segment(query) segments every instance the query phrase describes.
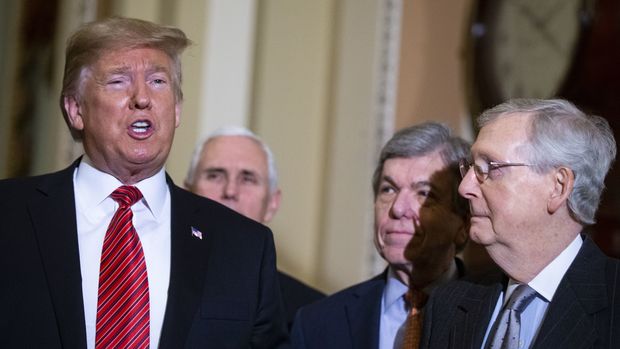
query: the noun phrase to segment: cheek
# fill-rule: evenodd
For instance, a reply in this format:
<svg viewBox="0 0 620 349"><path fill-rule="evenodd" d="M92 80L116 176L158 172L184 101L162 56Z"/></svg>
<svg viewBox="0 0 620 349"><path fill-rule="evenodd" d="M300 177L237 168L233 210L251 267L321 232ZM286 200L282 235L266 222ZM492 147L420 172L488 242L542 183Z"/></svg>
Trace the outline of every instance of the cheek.
<svg viewBox="0 0 620 349"><path fill-rule="evenodd" d="M435 214L435 221L438 225L451 232L454 232L463 227L464 221L462 217L458 215L451 211L445 210L441 216Z"/></svg>
<svg viewBox="0 0 620 349"><path fill-rule="evenodd" d="M241 185L238 187L239 193L239 198L242 203L246 206L251 206L262 207L267 203L269 198L267 192L264 188L258 186L252 185Z"/></svg>
<svg viewBox="0 0 620 349"><path fill-rule="evenodd" d="M211 198L216 198L217 194L221 192L221 185L202 179L202 180L198 179L194 189L197 195L205 196Z"/></svg>
<svg viewBox="0 0 620 349"><path fill-rule="evenodd" d="M384 242L385 238L384 232L385 230L384 226L385 226L384 222L381 220L381 216L379 216L375 215L374 232L375 230L375 240L379 247L383 248L385 244Z"/></svg>
<svg viewBox="0 0 620 349"><path fill-rule="evenodd" d="M376 246L379 250L379 251L383 250L384 246L385 246L383 232L382 225L380 221L376 218L375 217L374 234L374 241Z"/></svg>
<svg viewBox="0 0 620 349"><path fill-rule="evenodd" d="M97 110L105 111L110 110L123 109L127 105L128 97L124 94L113 94L111 95L96 95L90 99L92 101L92 109Z"/></svg>
<svg viewBox="0 0 620 349"><path fill-rule="evenodd" d="M375 228L379 228L377 227L382 226L389 220L389 205L383 203L375 202L374 209L374 216Z"/></svg>

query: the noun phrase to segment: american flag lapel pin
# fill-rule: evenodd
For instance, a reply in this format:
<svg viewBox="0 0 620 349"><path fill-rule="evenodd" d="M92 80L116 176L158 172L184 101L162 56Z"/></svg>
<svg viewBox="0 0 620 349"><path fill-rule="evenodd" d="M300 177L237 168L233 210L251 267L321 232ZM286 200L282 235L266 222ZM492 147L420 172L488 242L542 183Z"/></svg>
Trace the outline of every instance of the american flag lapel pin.
<svg viewBox="0 0 620 349"><path fill-rule="evenodd" d="M191 226L191 232L192 236L197 238L201 240L202 240L203 236L202 232L195 228L196 227Z"/></svg>

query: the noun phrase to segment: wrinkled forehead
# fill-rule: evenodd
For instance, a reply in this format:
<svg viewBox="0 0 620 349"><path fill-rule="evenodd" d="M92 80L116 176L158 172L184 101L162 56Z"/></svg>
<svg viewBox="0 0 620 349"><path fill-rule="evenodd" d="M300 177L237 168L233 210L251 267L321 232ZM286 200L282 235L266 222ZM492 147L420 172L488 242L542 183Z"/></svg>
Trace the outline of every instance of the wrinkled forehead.
<svg viewBox="0 0 620 349"><path fill-rule="evenodd" d="M204 147L201 158L203 166L217 166L228 169L237 171L242 170L251 170L262 176L267 176L268 167L267 160L267 156L258 142L251 138L243 136L218 136L209 140Z"/></svg>
<svg viewBox="0 0 620 349"><path fill-rule="evenodd" d="M413 186L422 184L439 188L444 188L452 186L454 182L460 179L450 167L446 163L438 150L422 156L404 157L398 157L387 159L384 164L380 180L388 179L394 181Z"/></svg>
<svg viewBox="0 0 620 349"><path fill-rule="evenodd" d="M119 69L129 69L141 67L147 69L154 69L162 71L171 72L174 68L172 58L165 52L157 48L145 47L136 47L134 48L124 48L102 52L102 53L86 66L94 69L98 68Z"/></svg>

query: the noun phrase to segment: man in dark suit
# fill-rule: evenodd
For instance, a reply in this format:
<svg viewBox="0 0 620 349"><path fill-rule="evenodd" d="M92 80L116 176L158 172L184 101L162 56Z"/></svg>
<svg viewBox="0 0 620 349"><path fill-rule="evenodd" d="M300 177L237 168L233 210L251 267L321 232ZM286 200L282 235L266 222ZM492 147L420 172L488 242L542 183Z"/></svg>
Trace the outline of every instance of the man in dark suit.
<svg viewBox="0 0 620 349"><path fill-rule="evenodd" d="M85 155L64 171L32 178L0 181L0 274L3 280L0 290L0 345L4 348L97 348L112 347L135 348L247 348L272 348L286 345L286 331L275 266L275 254L271 231L219 204L187 192L174 185L163 169L180 116L182 98L180 54L190 42L181 30L135 19L113 18L83 25L68 41L61 104L72 134L84 143Z"/></svg>
<svg viewBox="0 0 620 349"><path fill-rule="evenodd" d="M379 253L390 265L383 274L339 292L309 306L301 308L295 320L291 335L294 346L298 348L357 348L400 348L408 313L404 297L410 287L428 292L439 284L457 278L464 273L455 255L466 244L467 204L457 194L459 176L457 164L460 158L468 155L469 144L459 138L451 136L449 129L437 123L425 123L404 129L395 134L383 148L372 180L375 199L375 244Z"/></svg>
<svg viewBox="0 0 620 349"><path fill-rule="evenodd" d="M615 140L607 122L600 117L586 115L569 102L562 100L517 100L504 103L484 112L478 119L480 131L472 149L472 159L461 163L462 182L458 192L470 201L471 217L470 238L484 246L491 257L503 271L505 275L480 282L457 281L441 287L433 294L427 306L422 343L423 348L598 348L620 348L620 262L606 257L582 230L593 222L604 186L604 179L616 154Z"/></svg>
<svg viewBox="0 0 620 349"><path fill-rule="evenodd" d="M267 144L249 130L241 127L225 127L215 131L195 148L185 182L185 186L188 190L216 201L254 220L264 224L269 223L279 209L281 196L274 156ZM278 275L289 328L299 307L313 302L324 297L322 293L308 286L291 276L279 271Z"/></svg>

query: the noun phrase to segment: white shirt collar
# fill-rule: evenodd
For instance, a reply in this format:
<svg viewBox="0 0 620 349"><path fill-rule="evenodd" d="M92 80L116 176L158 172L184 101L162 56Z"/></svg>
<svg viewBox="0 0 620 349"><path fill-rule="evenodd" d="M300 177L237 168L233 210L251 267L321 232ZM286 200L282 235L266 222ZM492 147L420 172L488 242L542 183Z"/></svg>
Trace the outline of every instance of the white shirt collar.
<svg viewBox="0 0 620 349"><path fill-rule="evenodd" d="M551 301L563 277L577 255L584 241L579 233L572 242L550 263L537 275L527 284L548 302ZM515 280L510 279L504 299L504 303L508 299L518 284Z"/></svg>
<svg viewBox="0 0 620 349"><path fill-rule="evenodd" d="M114 190L123 185L120 181L113 176L95 168L88 157L85 154L74 174L75 192L78 193L78 198L80 206L84 208L86 214L100 205L105 201ZM164 207L167 189L164 167L154 175L139 182L135 185L141 192L143 196L142 200L156 220L161 216Z"/></svg>

